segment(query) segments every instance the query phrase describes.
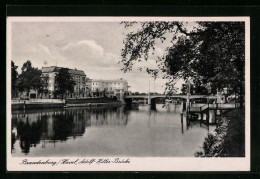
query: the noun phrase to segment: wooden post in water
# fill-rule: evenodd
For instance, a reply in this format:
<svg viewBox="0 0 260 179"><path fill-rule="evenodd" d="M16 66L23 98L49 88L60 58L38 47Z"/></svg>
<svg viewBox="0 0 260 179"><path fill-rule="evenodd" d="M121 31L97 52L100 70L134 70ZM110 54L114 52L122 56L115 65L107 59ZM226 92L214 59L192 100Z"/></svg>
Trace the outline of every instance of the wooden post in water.
<svg viewBox="0 0 260 179"><path fill-rule="evenodd" d="M181 111L180 115L181 119L181 124L183 124L183 113Z"/></svg>
<svg viewBox="0 0 260 179"><path fill-rule="evenodd" d="M190 84L188 81L187 90L187 94L186 107L186 115L188 116L190 108Z"/></svg>
<svg viewBox="0 0 260 179"><path fill-rule="evenodd" d="M208 129L209 132L209 109L207 109L206 112L206 121Z"/></svg>
<svg viewBox="0 0 260 179"><path fill-rule="evenodd" d="M180 113L181 121L182 131L182 135L184 133L183 126L183 112Z"/></svg>
<svg viewBox="0 0 260 179"><path fill-rule="evenodd" d="M209 125L209 109L207 109L206 112L206 121Z"/></svg>
<svg viewBox="0 0 260 179"><path fill-rule="evenodd" d="M188 131L189 125L189 118L187 114L186 117L186 125Z"/></svg>

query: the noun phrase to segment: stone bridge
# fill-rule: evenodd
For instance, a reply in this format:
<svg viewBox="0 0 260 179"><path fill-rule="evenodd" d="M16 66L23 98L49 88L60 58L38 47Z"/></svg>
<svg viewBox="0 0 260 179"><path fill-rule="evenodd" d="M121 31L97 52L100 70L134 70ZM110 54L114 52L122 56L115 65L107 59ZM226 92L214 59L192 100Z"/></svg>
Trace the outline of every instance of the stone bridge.
<svg viewBox="0 0 260 179"><path fill-rule="evenodd" d="M187 95L180 94L168 95L153 95L147 94L149 95L128 95L124 96L126 104L127 103L131 103L133 99L140 99L140 98L144 99L148 99L148 105L155 105L155 99L158 98L182 98L187 100ZM213 99L217 98L217 96L211 95L189 95L189 99L197 99L202 98L209 99Z"/></svg>
<svg viewBox="0 0 260 179"><path fill-rule="evenodd" d="M187 99L187 95L179 94L176 94L172 95L168 96L170 95L127 95L126 94L125 99L132 98L132 99L137 98L151 99L156 98L167 98L165 97L174 98L180 98ZM207 98L211 99L213 98L217 98L216 96L212 95L191 95L190 94L189 99Z"/></svg>

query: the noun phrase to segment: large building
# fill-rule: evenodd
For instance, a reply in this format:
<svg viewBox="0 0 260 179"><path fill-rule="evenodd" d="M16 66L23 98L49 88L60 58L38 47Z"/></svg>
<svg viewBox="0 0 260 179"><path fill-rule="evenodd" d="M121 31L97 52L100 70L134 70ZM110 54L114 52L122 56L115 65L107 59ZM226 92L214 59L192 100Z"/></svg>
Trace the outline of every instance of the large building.
<svg viewBox="0 0 260 179"><path fill-rule="evenodd" d="M128 92L128 82L125 80L121 78L117 80L106 80L88 79L86 82L86 90L90 90L90 91L91 96L100 96L113 97L115 96L119 98L120 94L124 94Z"/></svg>
<svg viewBox="0 0 260 179"><path fill-rule="evenodd" d="M119 100L122 100L123 96L128 93L129 86L127 81L121 78L117 80L103 80L89 79L84 72L85 71L74 69L67 69L70 74L74 80L76 84L74 87L74 92L70 93L68 92L64 94L63 98L74 98L97 97L108 97L112 98L115 97ZM27 98L40 98L44 99L61 98L61 95L59 95L55 92L58 90L58 87L56 79L57 75L62 67L51 66L49 67L42 67L41 72L42 70L43 88L41 93L36 92L38 91L32 90L28 94L20 95L20 97Z"/></svg>
<svg viewBox="0 0 260 179"><path fill-rule="evenodd" d="M58 74L61 67L51 66L49 67L42 67L41 72L42 70L42 75L44 82L43 94L42 92L41 97L42 98L55 98L57 97L55 93L55 92L58 88L56 80L57 73ZM74 87L74 92L72 93L67 92L64 97L69 98L85 97L86 95L85 89L86 75L84 72L85 71L74 69L68 69L68 71L76 83L76 84Z"/></svg>

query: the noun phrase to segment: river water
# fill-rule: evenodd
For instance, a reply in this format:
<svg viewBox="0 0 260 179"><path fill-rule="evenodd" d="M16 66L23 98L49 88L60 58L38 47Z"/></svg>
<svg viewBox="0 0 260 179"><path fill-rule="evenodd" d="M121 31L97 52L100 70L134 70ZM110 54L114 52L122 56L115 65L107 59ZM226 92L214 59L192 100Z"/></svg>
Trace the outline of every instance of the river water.
<svg viewBox="0 0 260 179"><path fill-rule="evenodd" d="M88 156L118 156L141 157L193 157L196 152L201 150L204 140L208 133L213 131L215 127L207 125L198 121L191 122L187 124L184 116L182 125L180 115L181 109L181 105L170 104L167 108L161 104L156 104L156 110L152 109L147 105L141 105L130 108L124 106L118 107L89 109L83 108L75 108L44 110L12 111L12 156L22 157L23 156L40 157L77 156L81 157Z"/></svg>

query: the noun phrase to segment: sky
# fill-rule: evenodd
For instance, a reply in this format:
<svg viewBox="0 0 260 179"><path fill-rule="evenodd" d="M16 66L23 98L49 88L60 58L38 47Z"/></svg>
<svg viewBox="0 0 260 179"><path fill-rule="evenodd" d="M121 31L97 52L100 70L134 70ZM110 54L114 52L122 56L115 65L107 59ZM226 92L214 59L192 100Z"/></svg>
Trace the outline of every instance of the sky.
<svg viewBox="0 0 260 179"><path fill-rule="evenodd" d="M73 69L83 70L90 79L116 79L123 78L127 80L130 87L129 91L136 92L149 92L149 80L150 82L150 91L162 93L164 92L164 85L166 81L159 76L159 78L155 80L144 71L141 72L137 70L137 67L154 67L157 56L163 55L165 51L165 47L156 46L156 50L150 61L148 62L139 63L132 71L125 73L122 71L123 65L118 63L120 60L121 49L123 48L123 41L127 32L119 22L12 22L11 37L11 58L18 67L18 71L20 74L22 65L28 60L32 61L32 66L40 68L44 66L52 66L67 67ZM181 85L180 81L177 86Z"/></svg>

